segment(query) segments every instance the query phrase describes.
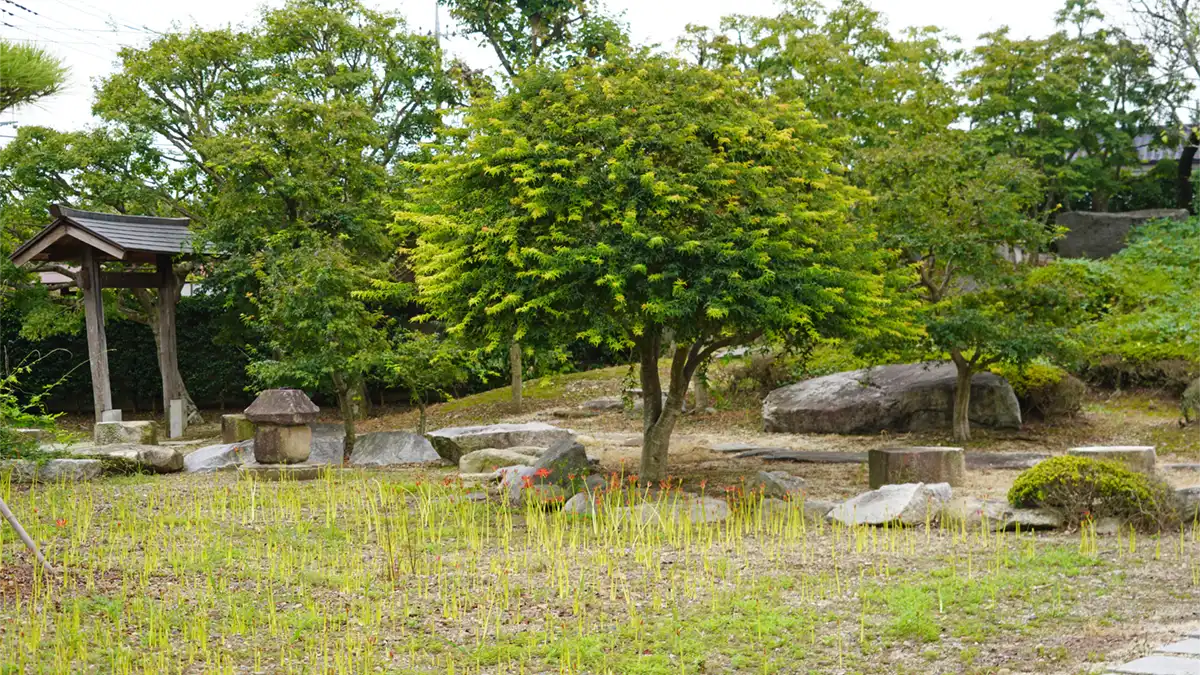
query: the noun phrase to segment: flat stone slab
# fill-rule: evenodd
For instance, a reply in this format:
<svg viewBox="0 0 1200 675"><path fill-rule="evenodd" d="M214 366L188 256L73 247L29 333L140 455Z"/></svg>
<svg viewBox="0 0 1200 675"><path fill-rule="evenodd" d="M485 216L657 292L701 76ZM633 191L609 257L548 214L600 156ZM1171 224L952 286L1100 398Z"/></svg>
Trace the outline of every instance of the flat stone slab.
<svg viewBox="0 0 1200 675"><path fill-rule="evenodd" d="M252 476L256 479L267 481L278 481L293 480L297 481L310 480L318 478L322 469L328 465L296 464L252 464L238 467L238 473L242 476Z"/></svg>
<svg viewBox="0 0 1200 675"><path fill-rule="evenodd" d="M757 457L768 460L797 462L798 463L826 463L830 464L847 463L866 463L868 454L864 452L840 452L779 450L752 454L736 455L741 456Z"/></svg>
<svg viewBox="0 0 1200 675"><path fill-rule="evenodd" d="M993 469L1023 470L1029 468L1051 456L1047 454L1035 453L983 453L970 451L965 453L965 460L967 468L976 470Z"/></svg>
<svg viewBox="0 0 1200 675"><path fill-rule="evenodd" d="M1068 455L1087 457L1095 459L1121 462L1133 470L1145 473L1153 472L1156 462L1156 454L1154 446L1090 446L1072 448L1068 450Z"/></svg>
<svg viewBox="0 0 1200 675"><path fill-rule="evenodd" d="M1200 472L1200 463L1169 463L1165 464L1159 464L1158 467L1164 470L1187 471L1195 471Z"/></svg>
<svg viewBox="0 0 1200 675"><path fill-rule="evenodd" d="M1126 675L1200 675L1200 659L1194 659L1176 656L1152 655L1134 661L1115 668L1111 672Z"/></svg>
<svg viewBox="0 0 1200 675"><path fill-rule="evenodd" d="M1169 654L1179 654L1200 657L1200 638L1190 637L1164 646L1157 649L1155 652Z"/></svg>
<svg viewBox="0 0 1200 675"><path fill-rule="evenodd" d="M31 460L0 460L0 475L9 474L11 482L16 483L45 482L76 481L91 480L100 476L102 471L102 464L100 460L92 459L52 459L40 464Z"/></svg>
<svg viewBox="0 0 1200 675"><path fill-rule="evenodd" d="M160 445L146 445L122 444L114 445L74 447L70 449L71 453L82 455L103 455L136 463L153 472L164 474L182 471L184 467L184 457L176 447L167 447Z"/></svg>

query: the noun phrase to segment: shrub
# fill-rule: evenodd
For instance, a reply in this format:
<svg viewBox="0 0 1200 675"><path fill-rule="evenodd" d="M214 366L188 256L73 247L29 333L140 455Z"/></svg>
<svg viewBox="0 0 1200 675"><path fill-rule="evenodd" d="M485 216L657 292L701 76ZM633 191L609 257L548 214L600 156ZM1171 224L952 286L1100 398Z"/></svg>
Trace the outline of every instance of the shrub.
<svg viewBox="0 0 1200 675"><path fill-rule="evenodd" d="M1012 386L1020 404L1023 417L1048 420L1077 414L1081 409L1087 388L1085 384L1060 367L1041 361L1036 361L1020 367L1008 364L994 364L990 370L1006 379Z"/></svg>
<svg viewBox="0 0 1200 675"><path fill-rule="evenodd" d="M1044 507L1060 512L1068 524L1078 524L1086 520L1113 517L1147 529L1160 529L1178 520L1179 506L1173 490L1164 482L1133 471L1118 463L1068 455L1055 457L1043 461L1019 475L1008 493L1008 499L1014 506L1024 508Z"/></svg>

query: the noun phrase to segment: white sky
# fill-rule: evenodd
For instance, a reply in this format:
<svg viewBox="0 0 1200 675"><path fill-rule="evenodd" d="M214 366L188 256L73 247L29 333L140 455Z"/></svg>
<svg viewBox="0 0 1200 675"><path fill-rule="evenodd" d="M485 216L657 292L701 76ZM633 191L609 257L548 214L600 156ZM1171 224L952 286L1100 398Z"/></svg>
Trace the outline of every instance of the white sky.
<svg viewBox="0 0 1200 675"><path fill-rule="evenodd" d="M207 28L252 23L261 4L252 0L205 0L197 2L130 0L0 0L0 38L37 43L62 58L71 71L66 90L22 109L6 112L4 122L14 121L19 125L43 125L65 130L82 128L95 123L90 113L92 88L97 79L114 70L115 55L120 46L144 44L158 31L195 25ZM936 25L961 38L965 46L971 46L979 34L1008 24L1017 37L1045 35L1054 29L1054 14L1062 6L1061 0L867 0L870 5L885 14L893 31L910 26ZM607 0L609 10L622 11L635 41L672 47L688 22L715 27L725 14L774 14L778 8L772 0ZM366 5L402 13L414 29L433 31L435 0L366 0ZM447 48L477 67L493 67L495 62L490 52L461 37L448 40ZM1101 7L1111 19L1125 20L1126 0L1101 0ZM0 126L0 145L13 135L12 125ZM442 9L442 32L454 30ZM269 5L280 6L283 0L270 0Z"/></svg>

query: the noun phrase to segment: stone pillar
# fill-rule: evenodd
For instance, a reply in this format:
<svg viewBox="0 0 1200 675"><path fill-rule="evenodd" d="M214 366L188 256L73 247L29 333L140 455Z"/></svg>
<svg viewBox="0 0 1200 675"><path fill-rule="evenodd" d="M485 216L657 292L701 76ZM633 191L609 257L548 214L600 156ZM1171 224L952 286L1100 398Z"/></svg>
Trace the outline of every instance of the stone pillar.
<svg viewBox="0 0 1200 675"><path fill-rule="evenodd" d="M309 423L315 420L320 409L301 391L294 389L273 389L265 391L244 411L246 418L256 426L254 452L256 461L261 464L294 464L304 462L309 458L312 436Z"/></svg>
<svg viewBox="0 0 1200 675"><path fill-rule="evenodd" d="M186 418L184 401L181 399L171 399L169 402L169 409L167 417L169 428L168 434L169 438L177 438L182 437L186 424Z"/></svg>
<svg viewBox="0 0 1200 675"><path fill-rule="evenodd" d="M877 489L883 485L913 483L948 483L952 486L961 486L965 477L965 463L962 449L953 447L909 447L872 450L868 451L869 481L871 489Z"/></svg>
<svg viewBox="0 0 1200 675"><path fill-rule="evenodd" d="M222 416L222 443L227 444L236 443L254 438L255 432L255 425L243 414L228 414Z"/></svg>

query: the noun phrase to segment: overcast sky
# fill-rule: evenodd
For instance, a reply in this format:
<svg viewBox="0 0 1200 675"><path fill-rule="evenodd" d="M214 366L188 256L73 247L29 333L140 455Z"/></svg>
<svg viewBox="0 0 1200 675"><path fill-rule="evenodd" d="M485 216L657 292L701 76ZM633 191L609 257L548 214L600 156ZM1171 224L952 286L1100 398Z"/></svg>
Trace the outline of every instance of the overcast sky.
<svg viewBox="0 0 1200 675"><path fill-rule="evenodd" d="M20 110L5 112L5 121L14 121L19 125L45 125L64 130L84 128L94 123L90 113L92 88L97 79L113 71L116 51L122 46L144 44L157 32L195 25L208 28L251 23L262 5L251 0L207 0L188 2L161 0L0 0L0 38L33 42L60 56L70 69L69 83L63 92ZM885 14L893 31L910 26L936 25L961 38L968 47L978 35L1007 24L1016 36L1041 36L1054 30L1054 14L1062 3L1056 0L870 0L869 4ZM623 12L635 41L672 47L687 23L716 26L723 14L772 14L778 10L773 0L608 0L608 9ZM435 0L366 0L366 5L402 13L414 29L433 32ZM477 67L493 67L495 62L489 51L464 38L449 40L447 48ZM1101 0L1101 8L1114 19L1125 20L1125 0ZM0 144L14 133L12 125L0 127ZM442 9L442 31L454 30ZM282 5L282 0L271 0L270 6Z"/></svg>

